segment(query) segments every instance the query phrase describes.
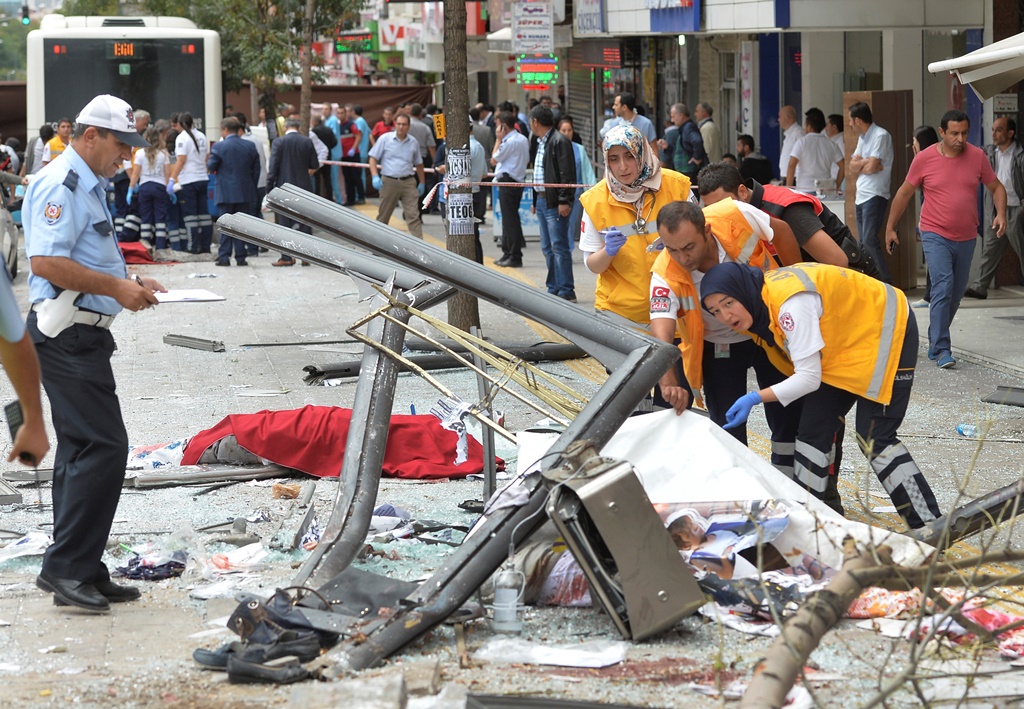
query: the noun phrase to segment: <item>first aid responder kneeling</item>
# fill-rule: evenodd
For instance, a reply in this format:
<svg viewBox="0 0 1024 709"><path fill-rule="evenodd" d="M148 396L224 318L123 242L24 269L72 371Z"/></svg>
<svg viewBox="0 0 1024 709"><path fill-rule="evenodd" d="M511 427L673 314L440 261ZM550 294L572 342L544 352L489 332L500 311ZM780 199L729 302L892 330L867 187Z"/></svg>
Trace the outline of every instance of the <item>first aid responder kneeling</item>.
<svg viewBox="0 0 1024 709"><path fill-rule="evenodd" d="M723 263L709 270L701 283L702 305L720 321L737 331L750 332L778 369L790 376L783 382L742 396L728 411L726 428L744 422L753 406L764 401L780 401L784 406L802 398L802 410L796 439L794 472L797 482L821 498L828 487L829 451L840 421L857 402L856 429L861 449L898 510L911 528L918 528L940 515L938 504L925 478L897 434L909 403L917 357L918 328L904 293L890 286L851 270L828 265L805 263L768 272L735 263ZM842 513L842 507L837 495L823 501Z"/></svg>

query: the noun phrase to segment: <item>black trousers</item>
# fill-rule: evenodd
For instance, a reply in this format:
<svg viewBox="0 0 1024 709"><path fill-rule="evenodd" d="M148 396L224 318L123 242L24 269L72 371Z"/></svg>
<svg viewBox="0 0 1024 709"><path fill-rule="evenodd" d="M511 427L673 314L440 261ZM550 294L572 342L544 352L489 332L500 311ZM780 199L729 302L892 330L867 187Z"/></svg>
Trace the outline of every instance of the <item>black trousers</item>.
<svg viewBox="0 0 1024 709"><path fill-rule="evenodd" d="M275 214L275 221L277 224L287 228L293 228L307 234L312 234L312 227L279 214ZM280 254L281 261L294 261L293 257L287 254Z"/></svg>
<svg viewBox="0 0 1024 709"><path fill-rule="evenodd" d="M479 191L473 194L472 200L474 220L475 254L475 262L483 264L483 251L480 239L480 224L486 213L486 200L487 190L482 186Z"/></svg>
<svg viewBox="0 0 1024 709"><path fill-rule="evenodd" d="M517 187L502 187L500 182L516 184L520 184L511 178L506 174L499 176L499 202L502 224L502 249L504 257L522 261L522 250L525 246L525 239L523 234L519 212L519 207L522 200L523 188Z"/></svg>
<svg viewBox="0 0 1024 709"><path fill-rule="evenodd" d="M55 576L91 583L109 579L108 571L101 561L118 504L124 480L128 443L110 360L116 344L109 330L78 324L72 325L54 338L47 338L37 330L35 313L29 313L27 326L40 361L43 385L51 405L51 414L57 442L54 463L53 497L54 543L45 552L42 569Z"/></svg>
<svg viewBox="0 0 1024 709"><path fill-rule="evenodd" d="M855 428L860 448L900 514L911 528L918 528L942 514L930 486L906 447L898 438L898 429L905 417L912 389L918 349L918 329L915 317L911 310L909 317L890 404L884 405L823 383L818 390L804 397L795 450L795 480L842 514L842 507L829 498L828 451L840 424L855 402L857 407Z"/></svg>
<svg viewBox="0 0 1024 709"><path fill-rule="evenodd" d="M750 340L746 340L721 347L705 340L702 359L705 403L712 421L721 426L726 422L726 413L733 403L747 392L747 371L753 367L758 387L764 389L782 381L787 377L773 366L763 349ZM800 402L795 402L786 408L777 402L765 402L764 413L770 429L772 442L771 459L773 464L791 476L793 467L793 452L800 412ZM742 445L747 445L747 431L745 424L729 431Z"/></svg>
<svg viewBox="0 0 1024 709"><path fill-rule="evenodd" d="M363 168L348 166L342 166L342 170L344 178L346 195L346 203L352 203L365 200L365 190L363 182ZM354 161L358 160L358 156L346 159ZM328 188L330 189L330 181L328 176ZM332 199L328 195L327 199Z"/></svg>

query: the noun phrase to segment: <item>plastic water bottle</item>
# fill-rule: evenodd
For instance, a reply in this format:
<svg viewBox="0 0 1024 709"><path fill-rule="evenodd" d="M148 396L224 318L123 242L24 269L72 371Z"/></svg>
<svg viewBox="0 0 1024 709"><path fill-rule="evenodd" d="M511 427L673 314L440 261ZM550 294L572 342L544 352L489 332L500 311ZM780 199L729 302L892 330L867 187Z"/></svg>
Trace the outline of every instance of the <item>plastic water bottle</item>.
<svg viewBox="0 0 1024 709"><path fill-rule="evenodd" d="M978 426L967 423L961 423L956 426L956 430L959 435L970 438L977 438L979 431Z"/></svg>
<svg viewBox="0 0 1024 709"><path fill-rule="evenodd" d="M506 564L502 569L495 582L494 593L492 628L495 632L504 633L520 633L522 629L522 621L519 615L519 602L523 592L525 583L525 576L510 564Z"/></svg>

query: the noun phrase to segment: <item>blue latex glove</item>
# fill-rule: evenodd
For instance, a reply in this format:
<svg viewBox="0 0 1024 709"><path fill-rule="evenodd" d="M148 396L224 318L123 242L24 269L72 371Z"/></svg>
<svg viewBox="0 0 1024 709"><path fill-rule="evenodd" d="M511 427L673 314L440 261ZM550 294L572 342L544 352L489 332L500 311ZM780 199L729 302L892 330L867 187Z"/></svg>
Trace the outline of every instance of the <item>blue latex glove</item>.
<svg viewBox="0 0 1024 709"><path fill-rule="evenodd" d="M762 403L762 399L760 395L756 390L748 393L741 397L730 407L726 413L726 422L723 428L727 430L738 427L746 422L753 407Z"/></svg>
<svg viewBox="0 0 1024 709"><path fill-rule="evenodd" d="M175 180L172 178L170 178L167 183L166 187L166 191L169 196L174 197L174 192Z"/></svg>
<svg viewBox="0 0 1024 709"><path fill-rule="evenodd" d="M608 255L614 257L626 242L627 238L617 227L612 227L602 232L605 239L605 250Z"/></svg>
<svg viewBox="0 0 1024 709"><path fill-rule="evenodd" d="M131 206L133 195L135 193L135 189L129 189L129 190L126 195L126 203Z"/></svg>
<svg viewBox="0 0 1024 709"><path fill-rule="evenodd" d="M418 194L421 198L424 195L425 191L425 184L423 183L418 183L417 188Z"/></svg>
<svg viewBox="0 0 1024 709"><path fill-rule="evenodd" d="M170 202L172 205L176 205L178 201L177 195L176 194L172 192L169 196Z"/></svg>
<svg viewBox="0 0 1024 709"><path fill-rule="evenodd" d="M378 175L372 176L372 185L376 191L380 191L382 188L382 178Z"/></svg>

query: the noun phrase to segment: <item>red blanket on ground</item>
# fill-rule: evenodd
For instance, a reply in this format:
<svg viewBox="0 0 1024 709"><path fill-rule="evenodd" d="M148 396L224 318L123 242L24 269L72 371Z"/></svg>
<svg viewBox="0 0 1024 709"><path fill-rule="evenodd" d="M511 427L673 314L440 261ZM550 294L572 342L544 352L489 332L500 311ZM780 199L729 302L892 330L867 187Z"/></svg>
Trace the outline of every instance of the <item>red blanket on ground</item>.
<svg viewBox="0 0 1024 709"><path fill-rule="evenodd" d="M133 264L154 264L155 262L143 244L136 242L120 242L119 246L124 256L126 263Z"/></svg>
<svg viewBox="0 0 1024 709"><path fill-rule="evenodd" d="M187 444L181 465L195 465L206 449L224 437L233 434L241 446L250 452L274 463L320 477L336 477L340 474L352 412L351 409L307 405L301 409L230 415L211 428L196 434ZM483 471L483 450L481 444L470 435L468 444L468 460L459 466L454 465L458 435L443 428L433 415L393 415L391 420L383 464L383 475L415 479L459 478ZM497 458L500 470L505 463Z"/></svg>

